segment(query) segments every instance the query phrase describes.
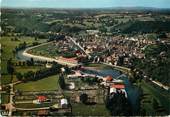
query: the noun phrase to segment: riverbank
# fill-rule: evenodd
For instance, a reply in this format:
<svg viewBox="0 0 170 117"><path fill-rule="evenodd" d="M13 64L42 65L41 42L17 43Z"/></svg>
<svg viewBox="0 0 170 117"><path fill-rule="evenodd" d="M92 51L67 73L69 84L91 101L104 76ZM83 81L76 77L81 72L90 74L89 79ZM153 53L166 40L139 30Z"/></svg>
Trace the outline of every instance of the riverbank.
<svg viewBox="0 0 170 117"><path fill-rule="evenodd" d="M53 62L54 61L60 64L64 65L68 65L69 67L73 67L78 65L79 64L74 64L69 62L58 59L48 57L37 55L31 54L27 51L29 51L38 47L49 44L50 43L54 43L52 42L46 42L48 43L44 43L36 46L29 47L24 50L19 51L17 54L17 58L20 59L21 58L25 60L30 60L32 58L35 60L42 61Z"/></svg>

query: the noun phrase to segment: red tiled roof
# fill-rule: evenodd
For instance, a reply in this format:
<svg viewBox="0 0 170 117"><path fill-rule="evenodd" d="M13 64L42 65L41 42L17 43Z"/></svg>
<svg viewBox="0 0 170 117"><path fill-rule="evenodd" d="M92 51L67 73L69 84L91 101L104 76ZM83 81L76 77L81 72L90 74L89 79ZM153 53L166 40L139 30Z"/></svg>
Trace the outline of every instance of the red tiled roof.
<svg viewBox="0 0 170 117"><path fill-rule="evenodd" d="M76 57L72 58L67 58L61 57L59 58L65 61L72 62L77 62Z"/></svg>
<svg viewBox="0 0 170 117"><path fill-rule="evenodd" d="M45 101L47 98L44 96L39 96L36 98L40 101Z"/></svg>
<svg viewBox="0 0 170 117"><path fill-rule="evenodd" d="M112 81L113 80L112 76L108 76L104 78L106 78L106 81Z"/></svg>
<svg viewBox="0 0 170 117"><path fill-rule="evenodd" d="M124 89L125 87L125 85L123 84L113 84L111 87L118 89Z"/></svg>

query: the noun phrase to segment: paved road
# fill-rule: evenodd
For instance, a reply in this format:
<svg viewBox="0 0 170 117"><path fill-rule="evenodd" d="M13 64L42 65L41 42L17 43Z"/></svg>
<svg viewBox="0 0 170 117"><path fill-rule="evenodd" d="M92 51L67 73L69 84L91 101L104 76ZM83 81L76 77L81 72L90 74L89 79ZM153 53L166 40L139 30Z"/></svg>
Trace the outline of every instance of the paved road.
<svg viewBox="0 0 170 117"><path fill-rule="evenodd" d="M162 88L166 90L169 90L169 87L165 85L160 82L152 80L150 80L151 82Z"/></svg>
<svg viewBox="0 0 170 117"><path fill-rule="evenodd" d="M91 57L91 55L87 53L81 45L77 43L76 42L72 37L65 37L70 40L77 46L89 57Z"/></svg>

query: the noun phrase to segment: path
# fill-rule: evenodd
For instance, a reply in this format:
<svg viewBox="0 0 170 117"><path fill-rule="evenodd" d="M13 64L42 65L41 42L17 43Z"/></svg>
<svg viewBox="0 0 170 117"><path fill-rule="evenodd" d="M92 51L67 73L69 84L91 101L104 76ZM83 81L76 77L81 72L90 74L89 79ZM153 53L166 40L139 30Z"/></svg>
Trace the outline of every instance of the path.
<svg viewBox="0 0 170 117"><path fill-rule="evenodd" d="M44 107L40 108L15 108L16 110L25 111L29 111L42 110L47 110L51 107Z"/></svg>
<svg viewBox="0 0 170 117"><path fill-rule="evenodd" d="M15 96L14 89L14 85L19 84L17 83L21 83L21 81L16 81L18 82L14 82L6 85L7 87L9 84L10 88L10 99L8 105L9 105L8 108L9 106L9 111L8 116L12 116L12 112L15 107L12 105L14 104L13 100L14 94Z"/></svg>

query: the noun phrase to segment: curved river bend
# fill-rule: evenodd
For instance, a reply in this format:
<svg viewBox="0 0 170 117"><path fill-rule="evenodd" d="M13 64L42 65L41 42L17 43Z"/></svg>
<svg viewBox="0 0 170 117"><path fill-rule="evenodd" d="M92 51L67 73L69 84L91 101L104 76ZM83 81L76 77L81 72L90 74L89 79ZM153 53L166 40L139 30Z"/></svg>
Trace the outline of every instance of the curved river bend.
<svg viewBox="0 0 170 117"><path fill-rule="evenodd" d="M128 81L128 76L126 75L123 76L125 77L119 77L119 79L123 80L125 84L126 88L124 89L127 91L128 99L131 104L134 111L135 112L137 112L139 108L139 91L137 87L133 86L129 80ZM96 70L90 70L85 72L89 73L94 74L102 76L105 76L110 75L115 78L121 75L121 72L114 69L110 69L112 68L108 69ZM26 50L21 50L17 52L16 56L17 60L23 60L21 61L30 60L30 57L22 55L24 54L22 53ZM39 58L34 58L34 60L38 60L45 61Z"/></svg>

